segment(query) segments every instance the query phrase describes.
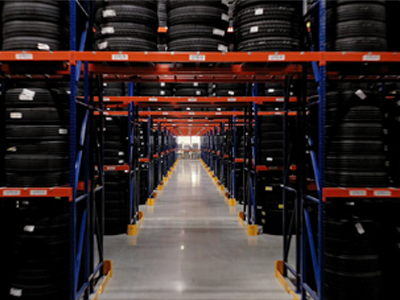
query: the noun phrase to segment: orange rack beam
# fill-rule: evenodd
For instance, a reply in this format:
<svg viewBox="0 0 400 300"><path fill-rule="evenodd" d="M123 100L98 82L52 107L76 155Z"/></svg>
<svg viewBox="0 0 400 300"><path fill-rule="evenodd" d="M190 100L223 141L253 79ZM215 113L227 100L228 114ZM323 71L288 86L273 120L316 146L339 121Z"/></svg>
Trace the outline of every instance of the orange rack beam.
<svg viewBox="0 0 400 300"><path fill-rule="evenodd" d="M390 188L323 188L323 201L326 202L327 198L400 198L400 189Z"/></svg>
<svg viewBox="0 0 400 300"><path fill-rule="evenodd" d="M130 170L129 165L107 165L109 166L104 166L104 171L128 171Z"/></svg>
<svg viewBox="0 0 400 300"><path fill-rule="evenodd" d="M73 189L68 187L58 187L56 188L0 188L0 197L9 198L18 198L29 197L40 198L47 197L51 198L60 197L67 197L71 203L73 199Z"/></svg>

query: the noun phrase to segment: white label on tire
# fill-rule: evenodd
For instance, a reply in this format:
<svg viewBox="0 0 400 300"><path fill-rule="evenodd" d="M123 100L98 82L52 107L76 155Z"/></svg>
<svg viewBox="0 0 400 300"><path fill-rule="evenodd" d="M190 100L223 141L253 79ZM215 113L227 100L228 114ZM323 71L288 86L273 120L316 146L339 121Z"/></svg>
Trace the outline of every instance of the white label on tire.
<svg viewBox="0 0 400 300"><path fill-rule="evenodd" d="M367 195L366 191L362 190L352 190L354 191L350 191L349 194L351 196L365 196Z"/></svg>
<svg viewBox="0 0 400 300"><path fill-rule="evenodd" d="M259 31L259 27L258 26L254 26L250 28L250 33L257 33Z"/></svg>
<svg viewBox="0 0 400 300"><path fill-rule="evenodd" d="M110 117L106 117L106 121L111 121L114 120Z"/></svg>
<svg viewBox="0 0 400 300"><path fill-rule="evenodd" d="M269 55L268 60L271 61L285 61L286 57L285 55Z"/></svg>
<svg viewBox="0 0 400 300"><path fill-rule="evenodd" d="M25 231L23 232L34 232L35 230L35 226L33 225L25 225L23 230Z"/></svg>
<svg viewBox="0 0 400 300"><path fill-rule="evenodd" d="M37 48L40 50L46 51L50 51L51 49L51 47L47 44L42 43L38 43Z"/></svg>
<svg viewBox="0 0 400 300"><path fill-rule="evenodd" d="M224 45L220 44L218 46L218 51L227 52L228 51L228 47Z"/></svg>
<svg viewBox="0 0 400 300"><path fill-rule="evenodd" d="M193 84L194 87L198 87L199 85L200 84L196 82L194 83Z"/></svg>
<svg viewBox="0 0 400 300"><path fill-rule="evenodd" d="M221 36L224 37L225 35L225 31L220 29L214 28L212 34L213 32L213 35Z"/></svg>
<svg viewBox="0 0 400 300"><path fill-rule="evenodd" d="M22 119L23 117L22 113L17 112L14 112L10 113L10 118L13 119Z"/></svg>
<svg viewBox="0 0 400 300"><path fill-rule="evenodd" d="M362 235L366 232L365 231L361 223L356 223L355 226L359 234Z"/></svg>
<svg viewBox="0 0 400 300"><path fill-rule="evenodd" d="M123 152L118 152L118 156L122 156L126 153Z"/></svg>
<svg viewBox="0 0 400 300"><path fill-rule="evenodd" d="M108 47L108 43L106 40L105 42L99 43L97 44L99 45L97 45L100 50L106 49Z"/></svg>
<svg viewBox="0 0 400 300"><path fill-rule="evenodd" d="M60 135L64 135L68 134L68 129L62 128L61 127L58 131L58 132Z"/></svg>
<svg viewBox="0 0 400 300"><path fill-rule="evenodd" d="M22 289L12 288L10 290L10 295L16 297L22 297L22 291L23 293Z"/></svg>
<svg viewBox="0 0 400 300"><path fill-rule="evenodd" d="M221 0L221 3L227 6L229 6L229 0Z"/></svg>
<svg viewBox="0 0 400 300"><path fill-rule="evenodd" d="M19 190L5 190L7 191L3 191L3 196L19 196L21 195L21 191Z"/></svg>
<svg viewBox="0 0 400 300"><path fill-rule="evenodd" d="M32 60L33 58L33 54L30 54L24 53L22 54L16 54L16 56L15 56L17 60Z"/></svg>
<svg viewBox="0 0 400 300"><path fill-rule="evenodd" d="M267 161L272 162L274 159L270 157L266 158Z"/></svg>
<svg viewBox="0 0 400 300"><path fill-rule="evenodd" d="M47 190L32 190L31 192L30 190L30 195L33 196L46 196L48 194Z"/></svg>
<svg viewBox="0 0 400 300"><path fill-rule="evenodd" d="M263 15L264 13L264 9L262 8L257 8L259 9L255 9L255 13L256 17L258 15Z"/></svg>
<svg viewBox="0 0 400 300"><path fill-rule="evenodd" d="M105 34L114 34L115 32L115 31L114 27L110 26L106 27L105 27L101 29L101 33L104 35Z"/></svg>
<svg viewBox="0 0 400 300"><path fill-rule="evenodd" d="M35 97L36 93L37 92L27 89L23 89L19 96L19 100L22 101L33 101Z"/></svg>
<svg viewBox="0 0 400 300"><path fill-rule="evenodd" d="M129 56L125 54L116 54L112 55L112 60L121 61L125 61L129 59Z"/></svg>
<svg viewBox="0 0 400 300"><path fill-rule="evenodd" d="M362 90L358 90L354 93L362 100L364 100L368 97L367 96Z"/></svg>
<svg viewBox="0 0 400 300"><path fill-rule="evenodd" d="M161 82L160 85L160 87L165 87L166 85L166 83L165 82Z"/></svg>
<svg viewBox="0 0 400 300"><path fill-rule="evenodd" d="M165 94L166 94L164 90L161 90L160 93L161 96L165 96Z"/></svg>
<svg viewBox="0 0 400 300"><path fill-rule="evenodd" d="M202 94L201 91L197 90L196 93L197 96L200 96Z"/></svg>
<svg viewBox="0 0 400 300"><path fill-rule="evenodd" d="M233 91L228 91L228 93L230 96L234 96L235 94L235 92Z"/></svg>
<svg viewBox="0 0 400 300"><path fill-rule="evenodd" d="M221 19L224 21L228 22L229 20L229 15L223 13L221 16Z"/></svg>
<svg viewBox="0 0 400 300"><path fill-rule="evenodd" d="M14 147L7 148L6 151L7 152L17 152L17 147L14 146Z"/></svg>
<svg viewBox="0 0 400 300"><path fill-rule="evenodd" d="M116 17L117 16L116 11L111 9L106 9L108 10L103 10L103 18L114 17Z"/></svg>

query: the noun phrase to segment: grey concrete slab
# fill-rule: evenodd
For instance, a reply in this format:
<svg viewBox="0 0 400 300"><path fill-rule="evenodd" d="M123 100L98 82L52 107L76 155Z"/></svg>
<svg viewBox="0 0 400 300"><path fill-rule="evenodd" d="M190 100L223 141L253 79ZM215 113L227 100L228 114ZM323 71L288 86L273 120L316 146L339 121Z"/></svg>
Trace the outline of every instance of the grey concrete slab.
<svg viewBox="0 0 400 300"><path fill-rule="evenodd" d="M154 208L143 207L145 219L137 237L119 236L105 238L105 257L114 261L114 275L100 300L173 300L177 299L194 300L210 300L214 299L227 300L288 300L293 298L285 292L274 276L275 261L282 258L282 237L264 235L250 238L237 219L239 207L231 209L226 203L223 196L199 161L181 161L159 197Z"/></svg>

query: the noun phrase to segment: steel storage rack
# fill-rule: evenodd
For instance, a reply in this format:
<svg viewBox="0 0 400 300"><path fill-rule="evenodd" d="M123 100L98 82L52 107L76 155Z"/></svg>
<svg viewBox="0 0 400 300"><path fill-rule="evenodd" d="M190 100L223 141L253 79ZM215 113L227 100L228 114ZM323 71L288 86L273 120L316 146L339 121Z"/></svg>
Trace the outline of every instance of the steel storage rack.
<svg viewBox="0 0 400 300"><path fill-rule="evenodd" d="M357 207L364 199L372 203L378 200L388 205L400 196L398 189L389 186L385 187L361 186L337 187L327 184L327 147L328 137L327 133L328 117L332 115L332 107L328 107L327 81L329 80L333 85L345 80L352 82L353 86L367 82L389 82L396 79L399 58L397 52L326 52L327 38L327 0L319 0L311 8L317 11L319 26L317 35L319 39L318 50L319 59L311 63L314 76L303 76L301 96L295 109L297 113L296 118L297 131L295 139L286 132L285 137L285 171L292 162L298 167L293 181L286 176L285 181L284 200L290 194L294 193L296 197L294 220L295 225L286 228L284 223L284 238L283 261L277 262L277 276L285 287L299 299L314 299L323 300L327 299L326 292L329 287L332 294L333 288L326 284L333 279L331 270L329 275L326 268L328 260L332 266L332 256L326 257L327 246L332 247L332 236L326 236L332 228L332 221L328 219L334 205L340 205L344 203L343 210L350 211L352 207ZM318 98L308 99L306 78L318 82ZM370 298L377 292L370 289L368 282L361 280L359 289L360 295L370 293ZM295 265L289 263L291 240L296 238L295 255ZM295 291L293 292L285 280L289 277L294 277ZM288 148L289 144L296 145L297 157L293 158L295 153ZM291 110L288 106L288 101L285 101L285 118ZM285 205L284 213L285 217L289 216ZM396 264L394 256L389 263ZM395 292L391 289L388 293L393 296ZM292 237L293 229L296 233L296 237ZM359 235L363 234L363 230L358 231ZM312 122L306 123L313 116ZM359 223L361 229L363 221ZM376 276L375 282L379 281ZM357 248L353 242L353 247Z"/></svg>
<svg viewBox="0 0 400 300"><path fill-rule="evenodd" d="M89 77L88 63L83 64L73 57L77 50L81 51L85 50L87 32L91 20L78 20L77 16L79 11L89 16L92 7L90 1L83 1L78 5L77 1L69 1L70 40L69 51L19 51L1 52L0 60L3 64L3 79L20 80L32 79L39 81L46 79L52 81L59 81L68 78L70 98L69 105L69 122L68 126L69 136L69 184L61 187L0 187L0 199L2 203L12 200L26 199L24 201L47 198L67 202L69 206L69 270L69 283L65 282L67 292L66 297L71 300L88 299L94 293L98 292L99 285L106 274L109 279L111 268L110 262L104 260L103 251L103 232L104 196L103 185L104 179L102 171L96 174L92 153L97 152L97 163L100 169L103 165L103 150L102 146L103 136L103 123L98 121L94 115L94 103L93 98L89 92L92 81ZM77 100L77 83L80 78L84 78L84 101ZM77 44L77 32L81 22L86 23L86 28L83 32L80 45ZM24 64L24 74L31 73L27 76L21 76L12 71L17 64ZM25 292L22 290L12 289L8 291L15 296ZM77 119L78 108L84 111L82 120ZM100 98L98 112L103 115L102 102ZM45 71L48 75L39 74ZM41 68L36 68L40 62Z"/></svg>

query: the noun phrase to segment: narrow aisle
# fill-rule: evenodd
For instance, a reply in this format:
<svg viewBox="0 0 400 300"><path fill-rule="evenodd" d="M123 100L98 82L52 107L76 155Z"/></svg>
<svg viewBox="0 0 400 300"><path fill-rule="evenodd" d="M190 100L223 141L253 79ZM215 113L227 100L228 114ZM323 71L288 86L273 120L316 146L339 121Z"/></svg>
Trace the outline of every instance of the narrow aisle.
<svg viewBox="0 0 400 300"><path fill-rule="evenodd" d="M173 300L177 299L194 300L212 300L216 299L231 300L273 300L294 299L285 292L274 276L274 261L281 259L281 237L269 236L248 237L246 232L237 219L238 209L233 213L225 203L224 199L202 165L199 160L191 161L181 160L156 203L153 212L144 207L145 219L137 237L129 237L125 235L105 238L105 257L114 261L114 276L99 300Z"/></svg>

